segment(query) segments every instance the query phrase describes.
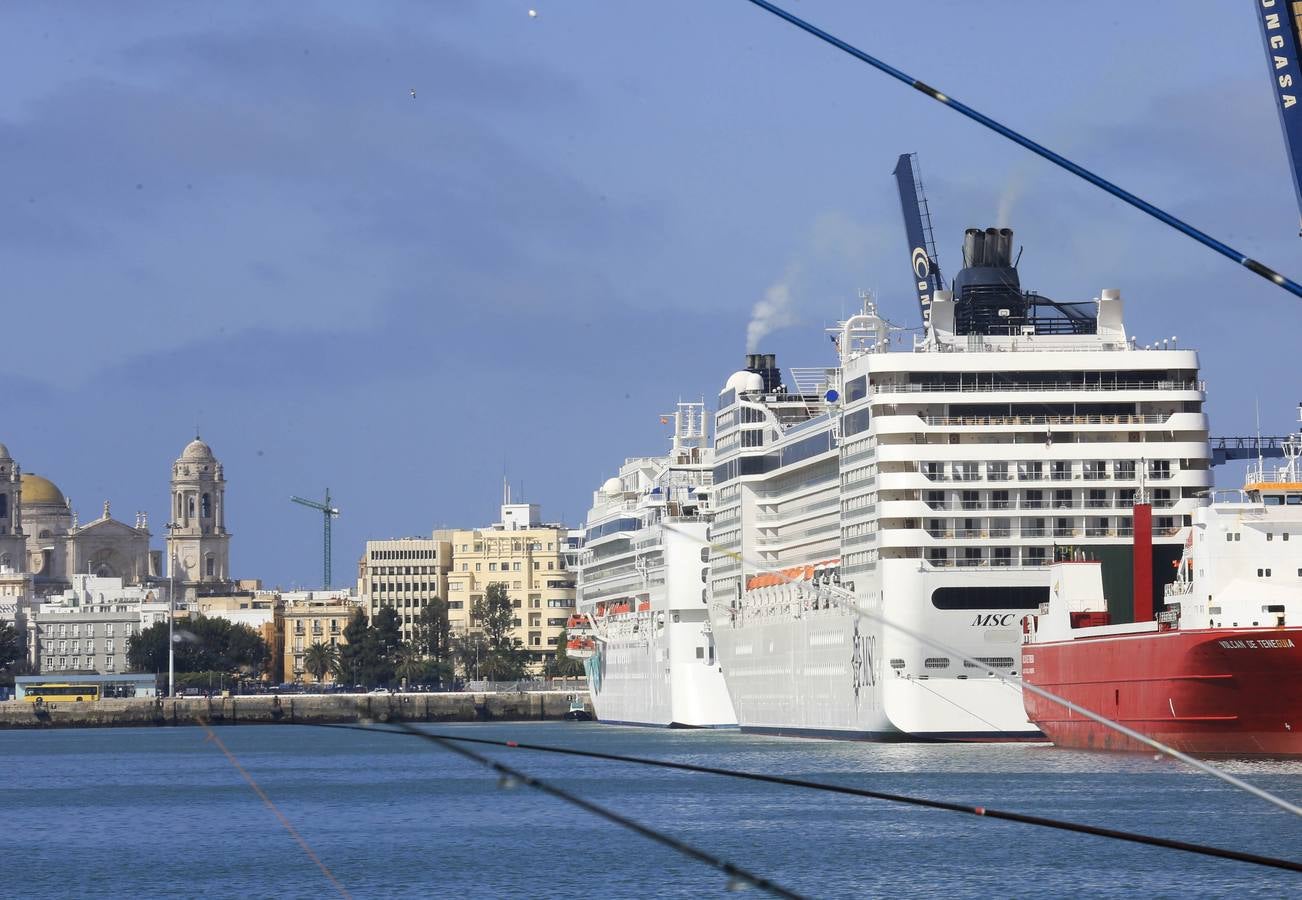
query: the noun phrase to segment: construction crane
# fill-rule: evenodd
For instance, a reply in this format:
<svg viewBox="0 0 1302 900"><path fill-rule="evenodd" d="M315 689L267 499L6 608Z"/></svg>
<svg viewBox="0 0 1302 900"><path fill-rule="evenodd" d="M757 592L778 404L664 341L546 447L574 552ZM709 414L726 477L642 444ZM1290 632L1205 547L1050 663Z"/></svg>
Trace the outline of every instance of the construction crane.
<svg viewBox="0 0 1302 900"><path fill-rule="evenodd" d="M331 586L332 562L331 538L332 519L340 515L339 509L332 507L330 494L327 487L323 502L311 500L297 496L291 496L291 501L323 513L324 523L324 587L328 590Z"/></svg>

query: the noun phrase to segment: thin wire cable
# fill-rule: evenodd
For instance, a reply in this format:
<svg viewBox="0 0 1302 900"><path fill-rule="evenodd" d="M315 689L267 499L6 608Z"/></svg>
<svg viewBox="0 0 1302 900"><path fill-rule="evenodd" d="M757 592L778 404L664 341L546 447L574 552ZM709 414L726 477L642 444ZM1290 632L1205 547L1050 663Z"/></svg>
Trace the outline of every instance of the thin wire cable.
<svg viewBox="0 0 1302 900"><path fill-rule="evenodd" d="M900 81L1107 192L1295 295L1302 298L1302 285L1192 226L1182 220L1049 149L921 81L878 59L766 0L748 0L753 4L859 60Z"/></svg>
<svg viewBox="0 0 1302 900"><path fill-rule="evenodd" d="M506 778L539 790L708 865L728 874L730 890L747 884L779 897L803 900L801 895L670 835L666 834L578 796L462 746L443 736L420 730L405 722L394 722L396 728L407 734L432 742L443 748L487 767ZM391 730L370 728L363 726L346 726L354 729L385 733L395 733Z"/></svg>
<svg viewBox="0 0 1302 900"><path fill-rule="evenodd" d="M1008 675L931 636L892 621L861 606L848 591L843 595L820 585L802 582L801 587L861 617L897 631L915 640L962 660L966 665L980 670L1019 690L1028 690L1188 765L1268 802L1294 815L1302 816L1302 808L1280 797L1113 720L1015 676ZM787 584L796 582L779 569L771 569L746 559L743 555L707 540L703 540L671 523L663 522L661 527L681 534L708 547L714 552L733 559L760 572L780 576Z"/></svg>
<svg viewBox="0 0 1302 900"><path fill-rule="evenodd" d="M753 772L610 753L521 742L439 734L443 740L549 753L614 762L634 764L693 773L713 775L800 788L955 812L1153 846L1302 873L1302 862L1243 852L1225 848L1170 839L1124 830L1106 828L1052 818L861 788ZM311 726L377 733L398 734L403 732L362 725L306 723ZM431 734L408 726L404 733L425 736Z"/></svg>
<svg viewBox="0 0 1302 900"><path fill-rule="evenodd" d="M285 830L343 898L350 900L352 896L273 801L221 740L206 720L199 718L199 722L207 733L207 739L217 746L236 770L277 819Z"/></svg>

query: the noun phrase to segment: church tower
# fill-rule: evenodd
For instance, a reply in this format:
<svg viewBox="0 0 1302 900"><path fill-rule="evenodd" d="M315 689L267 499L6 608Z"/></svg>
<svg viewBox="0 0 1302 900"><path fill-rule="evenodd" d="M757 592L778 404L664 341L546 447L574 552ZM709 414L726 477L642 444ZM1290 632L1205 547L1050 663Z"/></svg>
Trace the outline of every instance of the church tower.
<svg viewBox="0 0 1302 900"><path fill-rule="evenodd" d="M222 588L229 584L229 535L225 526L224 490L225 482L222 467L209 446L196 436L183 450L173 466L171 482L171 522L167 525L168 574L184 584L191 595L200 587Z"/></svg>
<svg viewBox="0 0 1302 900"><path fill-rule="evenodd" d="M8 568L16 572L25 572L27 559L26 540L22 525L22 488L20 467L12 458L6 446L0 442L0 569Z"/></svg>

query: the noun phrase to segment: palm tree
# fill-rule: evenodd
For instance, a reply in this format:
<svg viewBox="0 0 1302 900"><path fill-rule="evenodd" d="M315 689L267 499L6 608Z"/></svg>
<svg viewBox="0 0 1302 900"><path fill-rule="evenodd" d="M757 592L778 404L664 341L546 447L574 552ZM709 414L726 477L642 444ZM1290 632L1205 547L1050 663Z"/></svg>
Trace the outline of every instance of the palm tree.
<svg viewBox="0 0 1302 900"><path fill-rule="evenodd" d="M311 645L307 648L304 661L307 671L313 675L318 683L322 682L326 673L334 670L339 660L338 649L332 645L318 642Z"/></svg>
<svg viewBox="0 0 1302 900"><path fill-rule="evenodd" d="M402 644L398 651L398 660L395 670L395 676L409 684L423 682L430 669L430 663L419 649L409 644Z"/></svg>

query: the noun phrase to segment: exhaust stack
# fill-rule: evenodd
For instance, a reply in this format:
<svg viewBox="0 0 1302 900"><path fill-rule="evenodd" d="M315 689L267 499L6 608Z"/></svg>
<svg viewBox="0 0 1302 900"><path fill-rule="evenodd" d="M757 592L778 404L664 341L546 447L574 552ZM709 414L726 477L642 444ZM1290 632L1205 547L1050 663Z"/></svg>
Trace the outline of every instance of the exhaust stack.
<svg viewBox="0 0 1302 900"><path fill-rule="evenodd" d="M1136 503L1133 508L1133 622L1145 622L1154 620L1153 595L1152 516L1152 506L1147 503Z"/></svg>

